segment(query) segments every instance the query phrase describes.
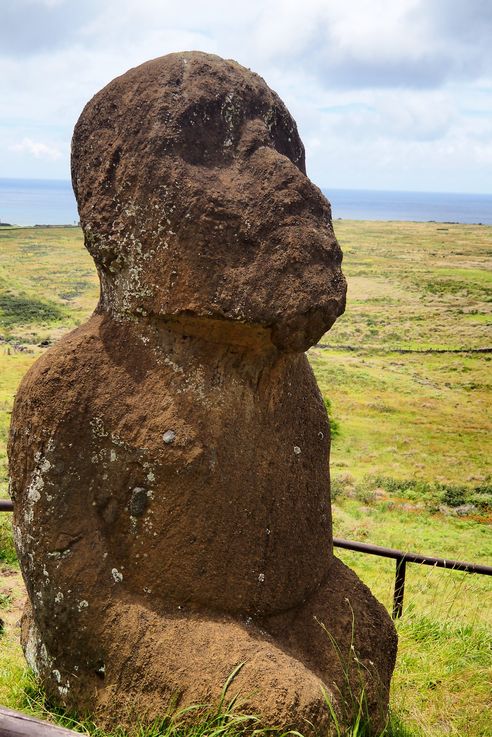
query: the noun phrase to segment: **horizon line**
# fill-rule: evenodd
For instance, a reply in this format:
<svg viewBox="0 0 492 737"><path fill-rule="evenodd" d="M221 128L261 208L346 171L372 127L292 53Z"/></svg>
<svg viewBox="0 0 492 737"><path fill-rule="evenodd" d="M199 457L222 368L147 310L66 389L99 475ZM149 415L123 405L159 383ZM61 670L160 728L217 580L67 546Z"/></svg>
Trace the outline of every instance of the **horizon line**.
<svg viewBox="0 0 492 737"><path fill-rule="evenodd" d="M488 192L467 191L459 190L430 190L386 188L376 188L323 185L313 182L317 186L325 192L336 191L350 191L373 192L390 193L395 192L417 194L441 194L464 195L474 195L492 197L492 191ZM71 179L48 177L44 178L40 177L5 177L0 177L0 182L8 181L21 182L57 182L71 185Z"/></svg>

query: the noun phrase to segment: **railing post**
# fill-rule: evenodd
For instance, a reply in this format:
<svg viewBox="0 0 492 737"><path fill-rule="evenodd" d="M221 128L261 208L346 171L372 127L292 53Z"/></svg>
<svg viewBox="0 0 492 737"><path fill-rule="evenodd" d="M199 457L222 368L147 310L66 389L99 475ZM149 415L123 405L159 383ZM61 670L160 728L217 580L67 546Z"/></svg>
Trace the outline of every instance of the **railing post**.
<svg viewBox="0 0 492 737"><path fill-rule="evenodd" d="M398 557L396 560L395 583L394 591L393 610L392 615L393 619L397 619L402 616L406 569L406 561L404 557Z"/></svg>

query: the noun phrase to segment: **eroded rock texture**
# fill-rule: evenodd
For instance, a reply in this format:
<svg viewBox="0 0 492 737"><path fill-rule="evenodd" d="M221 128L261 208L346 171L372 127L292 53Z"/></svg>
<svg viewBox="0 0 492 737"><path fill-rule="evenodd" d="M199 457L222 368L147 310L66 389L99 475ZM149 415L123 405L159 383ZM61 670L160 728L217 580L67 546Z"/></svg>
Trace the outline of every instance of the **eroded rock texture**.
<svg viewBox="0 0 492 737"><path fill-rule="evenodd" d="M319 391L303 351L318 340L344 310L345 284L340 267L342 255L332 229L329 203L305 175L303 146L290 113L261 78L233 62L196 52L169 55L147 63L113 81L87 104L74 131L72 175L86 242L101 278L101 298L93 318L48 350L27 375L17 395L9 447L15 515L15 537L31 603L22 623L25 654L54 701L73 710L94 712L105 723L162 716L173 697L182 705L216 700L226 678L239 663L245 663L230 688L244 697L244 708L259 713L268 724L293 726L305 732L331 728L321 689L327 690L342 723L349 720L363 689L375 726L384 720L396 646L395 631L385 611L355 575L333 556L328 474L329 424Z"/></svg>

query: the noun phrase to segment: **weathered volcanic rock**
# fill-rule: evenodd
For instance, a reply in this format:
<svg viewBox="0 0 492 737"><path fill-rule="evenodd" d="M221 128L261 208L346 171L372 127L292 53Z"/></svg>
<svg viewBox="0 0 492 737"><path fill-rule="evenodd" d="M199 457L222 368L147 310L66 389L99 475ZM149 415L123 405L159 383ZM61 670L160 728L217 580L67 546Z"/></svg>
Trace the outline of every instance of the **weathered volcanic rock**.
<svg viewBox="0 0 492 737"><path fill-rule="evenodd" d="M356 576L333 556L328 474L329 426L322 399L303 351L318 340L344 309L345 284L340 268L342 255L332 229L329 203L305 175L303 147L294 122L280 99L258 76L231 61L196 52L169 55L144 64L110 83L87 104L74 131L72 175L86 242L101 278L101 299L92 319L49 349L26 376L16 398L9 447L16 543L31 602L23 623L24 652L53 700L74 710L96 713L105 723L161 716L173 699L182 705L216 699L227 676L244 662L230 688L269 724L294 726L304 731L325 728L330 720L321 689L327 690L342 723L350 719L363 690L375 726L384 719L396 646L395 631L385 611Z"/></svg>

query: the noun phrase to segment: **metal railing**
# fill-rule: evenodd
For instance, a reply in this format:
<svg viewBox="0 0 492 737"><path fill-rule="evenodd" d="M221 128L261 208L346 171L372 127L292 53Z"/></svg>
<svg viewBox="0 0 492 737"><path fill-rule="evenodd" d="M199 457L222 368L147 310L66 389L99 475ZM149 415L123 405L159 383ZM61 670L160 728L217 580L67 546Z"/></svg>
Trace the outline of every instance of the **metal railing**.
<svg viewBox="0 0 492 737"><path fill-rule="evenodd" d="M353 541L333 537L333 545L337 547L396 560L395 579L392 615L394 619L400 618L403 611L403 606L406 571L406 563L412 563L421 564L451 570L484 575L492 575L492 566L461 561L427 556L420 554ZM13 512L13 503L8 500L0 500L0 512Z"/></svg>
<svg viewBox="0 0 492 737"><path fill-rule="evenodd" d="M452 570L485 575L492 575L492 567L481 564L470 563L462 561L426 556L420 554L363 543L334 538L332 544L336 547L364 553L394 559L396 563L392 617L396 619L402 616L406 570L406 563L414 563Z"/></svg>

